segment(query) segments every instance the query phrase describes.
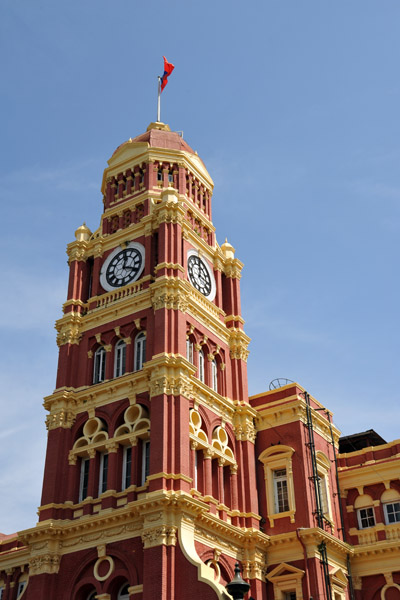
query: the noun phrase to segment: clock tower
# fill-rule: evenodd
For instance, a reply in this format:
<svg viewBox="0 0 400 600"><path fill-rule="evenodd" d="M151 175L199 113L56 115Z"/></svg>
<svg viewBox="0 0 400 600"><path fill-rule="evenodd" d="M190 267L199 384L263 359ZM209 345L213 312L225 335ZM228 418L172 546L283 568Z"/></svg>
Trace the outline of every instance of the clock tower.
<svg viewBox="0 0 400 600"><path fill-rule="evenodd" d="M39 525L23 534L31 552L29 598L35 598L168 600L196 595L205 600L225 597L225 584L232 578L235 560L245 561L253 592L261 599L266 538L259 528L254 444L256 411L248 402L246 363L249 339L244 332L240 301L240 280L242 265L228 241L218 246L211 214L213 182L201 159L180 135L158 121L143 134L120 145L109 160L102 179L103 211L98 229L92 233L86 225L79 227L67 249L70 270L68 292L62 316L56 323L59 360L55 392L46 398L48 441Z"/></svg>

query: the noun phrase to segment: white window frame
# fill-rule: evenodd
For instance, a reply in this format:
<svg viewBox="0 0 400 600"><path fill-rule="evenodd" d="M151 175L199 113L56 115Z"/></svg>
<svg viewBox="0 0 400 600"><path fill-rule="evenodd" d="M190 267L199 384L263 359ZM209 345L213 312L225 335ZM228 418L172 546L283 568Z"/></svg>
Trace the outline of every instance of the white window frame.
<svg viewBox="0 0 400 600"><path fill-rule="evenodd" d="M275 520L280 518L289 517L291 523L295 523L295 516L296 510L294 488L292 464L292 457L294 453L294 449L288 446L282 445L275 445L268 448L259 455L259 460L263 463L264 469L264 475L266 488L267 512L270 527L274 527ZM289 510L284 512L276 512L274 476L274 471L278 471L282 469L286 469Z"/></svg>
<svg viewBox="0 0 400 600"><path fill-rule="evenodd" d="M140 371L143 367L143 365L146 360L146 332L141 332L135 337L134 351L135 371Z"/></svg>
<svg viewBox="0 0 400 600"><path fill-rule="evenodd" d="M21 598L25 591L27 585L27 581L23 581L18 583L17 594L17 600L18 600Z"/></svg>
<svg viewBox="0 0 400 600"><path fill-rule="evenodd" d="M82 457L81 460L80 478L79 493L79 502L82 502L87 496L89 478L90 464L90 458L88 457ZM84 497L83 495L85 479L85 467L87 465L87 472L86 477L87 475L86 493Z"/></svg>
<svg viewBox="0 0 400 600"><path fill-rule="evenodd" d="M119 377L125 374L126 370L126 348L127 346L125 340L119 340L115 346L114 372L114 378Z"/></svg>
<svg viewBox="0 0 400 600"><path fill-rule="evenodd" d="M129 591L127 593L123 593L125 587L126 589L127 585L129 590L129 584L128 583L124 583L121 587L118 592L117 600L129 600Z"/></svg>
<svg viewBox="0 0 400 600"><path fill-rule="evenodd" d="M198 487L198 455L197 451L195 451L194 456L194 488L197 489Z"/></svg>
<svg viewBox="0 0 400 600"><path fill-rule="evenodd" d="M214 391L218 392L218 368L216 359L211 360L211 387Z"/></svg>
<svg viewBox="0 0 400 600"><path fill-rule="evenodd" d="M321 502L321 509L324 516L328 515L331 512L329 511L328 492L327 483L325 474L319 473L318 471L317 477L317 481L319 489L320 496Z"/></svg>
<svg viewBox="0 0 400 600"><path fill-rule="evenodd" d="M373 506L370 506L366 507L362 507L357 509L357 517L358 521L359 529L367 529L375 526L376 524L375 513L374 508ZM366 525L363 525L363 519L367 519L369 520L372 516L373 522L374 523ZM366 516L361 515L362 511L366 511L365 512L369 511L369 515L364 515Z"/></svg>
<svg viewBox="0 0 400 600"><path fill-rule="evenodd" d="M143 440L142 445L142 457L141 480L141 487L145 484L147 477L149 473L150 461L150 440Z"/></svg>
<svg viewBox="0 0 400 600"><path fill-rule="evenodd" d="M199 350L198 357L198 379L203 383L205 383L205 361L204 354L203 350Z"/></svg>
<svg viewBox="0 0 400 600"><path fill-rule="evenodd" d="M326 456L322 451L318 451L316 456L317 460L317 472L318 478L317 482L319 489L322 506L320 507L324 516L330 523L333 527L332 511L330 498L329 475L331 467L331 463L328 456Z"/></svg>
<svg viewBox="0 0 400 600"><path fill-rule="evenodd" d="M286 468L272 470L273 472L274 501L275 513L283 513L288 511L290 506L289 501L288 480ZM280 488L283 487L286 498L286 502L284 506L280 507ZM284 475L276 475L279 473L283 472L284 470ZM279 484L285 484L282 486Z"/></svg>
<svg viewBox="0 0 400 600"><path fill-rule="evenodd" d="M127 489L132 484L131 477L132 454L132 446L124 446L123 453L122 477L122 490ZM127 477L129 473L129 485L127 485ZM128 462L128 454L130 454L130 458Z"/></svg>
<svg viewBox="0 0 400 600"><path fill-rule="evenodd" d="M193 364L194 356L194 346L193 342L189 339L187 339L186 342L186 358L189 362Z"/></svg>
<svg viewBox="0 0 400 600"><path fill-rule="evenodd" d="M106 355L106 350L101 345L96 351L94 355L93 376L93 383L95 384L103 382L105 379Z"/></svg>
<svg viewBox="0 0 400 600"><path fill-rule="evenodd" d="M400 522L400 499L398 500L394 500L383 504L385 519L385 523L388 525L394 524ZM390 521L389 518L388 509L387 511L388 506L392 506L396 505L397 503L398 507L393 513L393 514L399 516L394 521Z"/></svg>
<svg viewBox="0 0 400 600"><path fill-rule="evenodd" d="M99 496L104 493L107 489L108 471L108 465L109 457L107 452L100 453L99 470L99 479L98 494ZM104 491L103 489L104 485L105 487Z"/></svg>

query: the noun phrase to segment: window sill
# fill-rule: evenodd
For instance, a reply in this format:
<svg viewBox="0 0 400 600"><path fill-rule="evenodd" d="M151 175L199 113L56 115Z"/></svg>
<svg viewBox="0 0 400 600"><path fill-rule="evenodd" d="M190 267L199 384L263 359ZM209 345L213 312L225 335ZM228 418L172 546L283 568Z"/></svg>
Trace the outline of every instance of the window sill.
<svg viewBox="0 0 400 600"><path fill-rule="evenodd" d="M274 527L274 521L281 518L289 517L290 519L290 523L294 523L295 521L295 510L290 510L284 512L278 513L268 514L268 518L270 525L270 527Z"/></svg>

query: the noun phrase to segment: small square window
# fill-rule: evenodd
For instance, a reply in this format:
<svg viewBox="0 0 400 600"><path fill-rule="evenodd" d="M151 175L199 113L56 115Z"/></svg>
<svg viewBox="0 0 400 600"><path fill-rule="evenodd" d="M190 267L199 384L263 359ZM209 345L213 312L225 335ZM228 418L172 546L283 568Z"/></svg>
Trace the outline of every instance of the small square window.
<svg viewBox="0 0 400 600"><path fill-rule="evenodd" d="M400 522L400 501L398 502L394 502L385 504L384 507L386 524L392 524L390 523Z"/></svg>
<svg viewBox="0 0 400 600"><path fill-rule="evenodd" d="M362 529L375 526L375 520L374 511L373 507L369 507L367 508L363 508L358 510L358 517L359 525L361 529Z"/></svg>

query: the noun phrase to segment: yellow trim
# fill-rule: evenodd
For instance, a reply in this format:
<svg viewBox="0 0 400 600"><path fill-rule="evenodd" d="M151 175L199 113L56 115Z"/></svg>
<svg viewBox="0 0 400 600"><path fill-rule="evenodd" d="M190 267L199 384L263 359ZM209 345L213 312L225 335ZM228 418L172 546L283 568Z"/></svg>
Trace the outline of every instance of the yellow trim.
<svg viewBox="0 0 400 600"><path fill-rule="evenodd" d="M193 479L183 474L168 473L164 472L160 472L155 474L154 474L147 477L147 481L150 481L162 478L170 480L180 480L185 481L189 483L192 483Z"/></svg>
<svg viewBox="0 0 400 600"><path fill-rule="evenodd" d="M295 452L293 448L283 445L276 445L268 448L259 455L258 460L263 463L264 469L264 476L266 488L267 504L268 516L270 527L274 527L274 520L289 516L291 524L295 522L295 516L296 510L293 478L292 461L292 457ZM289 510L281 512L275 512L276 503L274 481L274 471L282 469L283 467L286 471L286 475L288 498Z"/></svg>
<svg viewBox="0 0 400 600"><path fill-rule="evenodd" d="M178 270L182 272L183 273L185 273L185 270L180 264L176 263L170 263L164 262L157 265L156 265L154 269L155 273L156 273L160 270L165 268L170 269Z"/></svg>

